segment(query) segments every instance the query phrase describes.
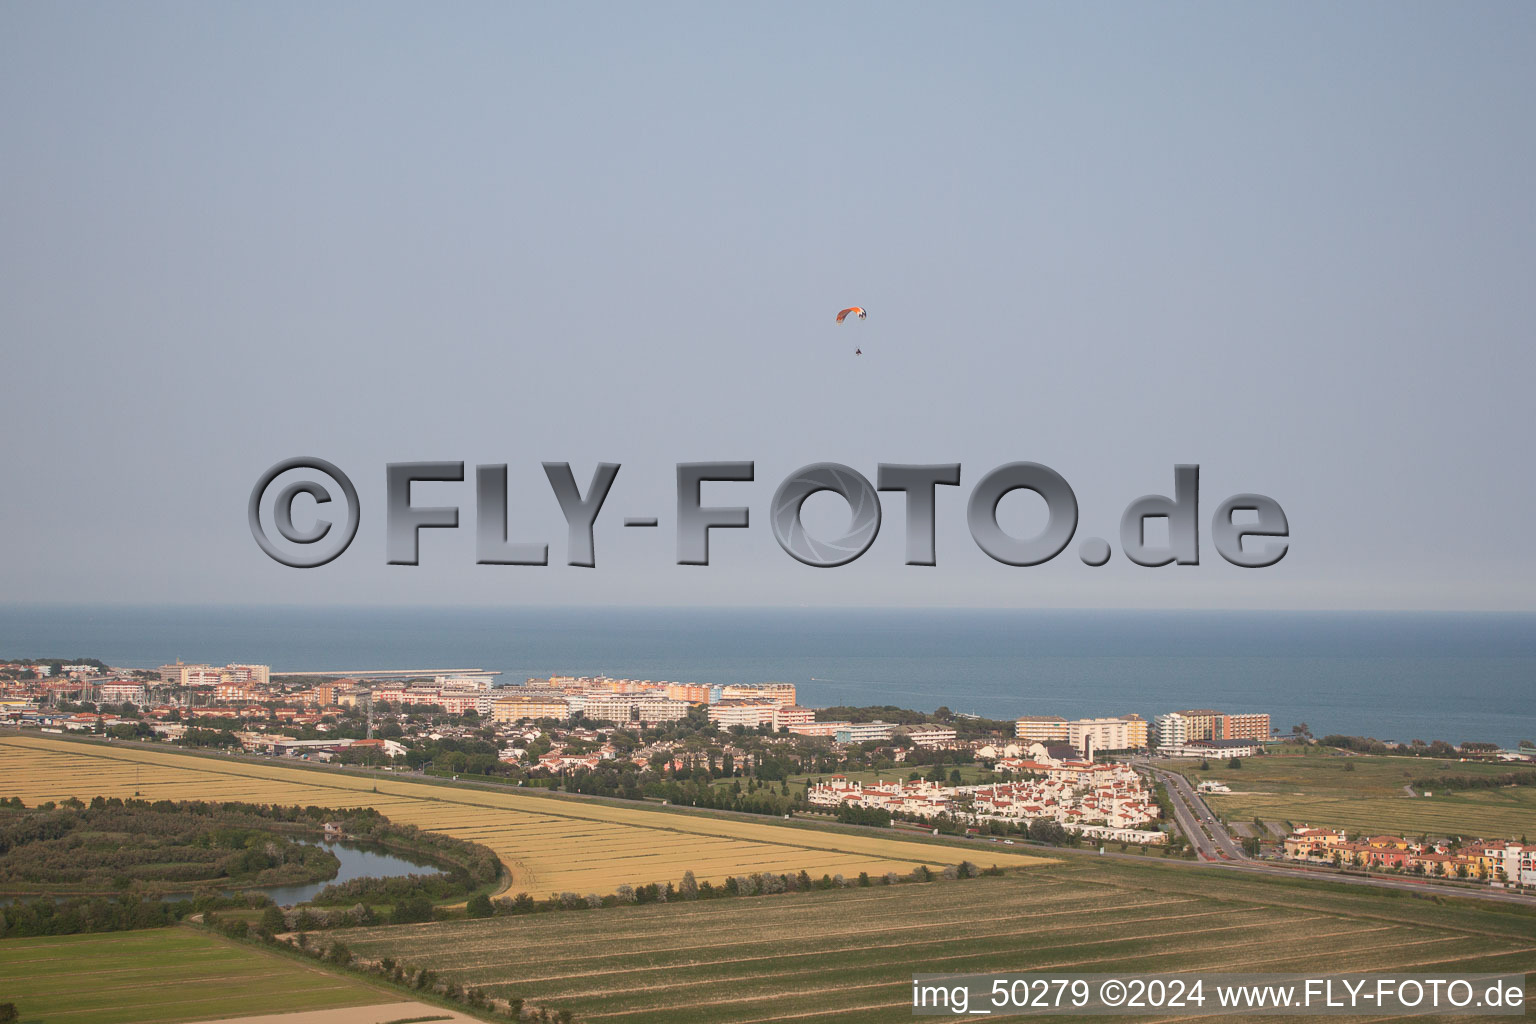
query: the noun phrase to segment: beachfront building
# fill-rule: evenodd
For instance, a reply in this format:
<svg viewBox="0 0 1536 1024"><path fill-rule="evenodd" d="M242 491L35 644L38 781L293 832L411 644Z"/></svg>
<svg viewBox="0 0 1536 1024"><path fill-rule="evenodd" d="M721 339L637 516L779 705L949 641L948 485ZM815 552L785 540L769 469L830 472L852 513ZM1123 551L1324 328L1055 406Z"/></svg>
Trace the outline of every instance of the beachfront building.
<svg viewBox="0 0 1536 1024"><path fill-rule="evenodd" d="M701 704L708 703L711 687L706 684L670 682L663 684L663 694L668 698L685 701L694 704Z"/></svg>
<svg viewBox="0 0 1536 1024"><path fill-rule="evenodd" d="M745 700L767 700L777 704L792 705L797 704L795 684L789 683L772 682L756 684L728 684L720 687L719 701Z"/></svg>
<svg viewBox="0 0 1536 1024"><path fill-rule="evenodd" d="M1189 734L1190 727L1188 722L1180 712L1169 712L1155 717L1153 721L1154 741L1159 751L1171 748L1182 748L1191 738Z"/></svg>
<svg viewBox="0 0 1536 1024"><path fill-rule="evenodd" d="M1269 713L1243 713L1224 715L1224 726L1222 739L1248 739L1262 742L1268 740L1272 733Z"/></svg>
<svg viewBox="0 0 1536 1024"><path fill-rule="evenodd" d="M220 668L205 664L189 664L178 661L174 663L160 666L158 672L163 682L178 687L212 687L224 684L246 687L254 691L264 689L270 684L270 666L250 664L230 664Z"/></svg>
<svg viewBox="0 0 1536 1024"><path fill-rule="evenodd" d="M186 664L179 661L173 664L162 665L158 670L162 681L173 686L185 687L216 686L220 681L220 670L206 664Z"/></svg>
<svg viewBox="0 0 1536 1024"><path fill-rule="evenodd" d="M1210 708L1191 708L1184 711L1176 711L1154 718L1160 725L1157 741L1158 748L1165 746L1176 746L1196 740L1252 740L1258 744L1269 738L1269 714L1265 712L1243 712L1235 714ZM1160 727L1165 721L1169 730L1165 736Z"/></svg>

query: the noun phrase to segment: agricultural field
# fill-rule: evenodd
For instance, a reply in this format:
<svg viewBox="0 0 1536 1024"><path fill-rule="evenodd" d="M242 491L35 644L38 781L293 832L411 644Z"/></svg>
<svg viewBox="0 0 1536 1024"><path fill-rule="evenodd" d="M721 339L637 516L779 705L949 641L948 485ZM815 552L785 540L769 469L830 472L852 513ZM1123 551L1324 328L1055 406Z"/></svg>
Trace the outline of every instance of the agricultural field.
<svg viewBox="0 0 1536 1024"><path fill-rule="evenodd" d="M642 805L624 806L506 791L489 791L389 776L363 777L272 763L252 763L183 753L28 736L0 736L0 796L20 796L28 805L75 796L87 800L96 795L181 800L240 801L337 807L372 806L396 823L414 825L485 845L495 851L513 874L509 889L541 897L556 892L609 894L622 884L678 881L688 869L701 881L754 872L808 872L812 875L908 873L920 864L936 867L960 861L974 850L866 834L849 834L776 823L681 813ZM1009 868L1049 862L1043 858L991 849L985 861Z"/></svg>
<svg viewBox="0 0 1536 1024"><path fill-rule="evenodd" d="M387 957L440 972L445 979L574 1013L585 1024L726 1024L890 1022L908 1016L913 973L1058 970L1083 972L1212 971L1316 972L1371 971L1536 972L1536 910L1483 907L1464 900L1431 901L1409 894L1123 861L1075 858L1050 869L960 881L802 893L349 931L345 941L356 954L372 959Z"/></svg>
<svg viewBox="0 0 1536 1024"><path fill-rule="evenodd" d="M1513 772L1517 767L1439 759L1375 755L1333 756L1316 753L1271 755L1243 759L1241 769L1228 769L1225 761L1212 760L1210 769L1201 771L1196 760L1175 761L1170 766L1194 781L1214 778L1233 788L1233 794L1211 794L1206 799L1215 812L1232 821L1249 821L1256 816L1265 819L1375 833L1496 838L1536 837L1536 787L1434 792L1432 796L1410 796L1405 787L1414 779L1443 775L1486 775Z"/></svg>
<svg viewBox="0 0 1536 1024"><path fill-rule="evenodd" d="M242 1016L258 1010L264 1013L332 1009L397 1001L399 996L340 975L188 928L180 927L141 931L0 940L0 997L17 1005L22 1024L149 1024Z"/></svg>

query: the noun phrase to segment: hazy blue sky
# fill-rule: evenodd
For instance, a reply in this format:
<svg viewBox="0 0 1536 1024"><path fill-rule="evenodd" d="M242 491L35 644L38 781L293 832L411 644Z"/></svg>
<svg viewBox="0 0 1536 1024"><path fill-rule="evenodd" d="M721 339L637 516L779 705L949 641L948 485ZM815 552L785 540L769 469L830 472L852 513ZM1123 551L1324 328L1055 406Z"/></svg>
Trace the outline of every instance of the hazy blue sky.
<svg viewBox="0 0 1536 1024"><path fill-rule="evenodd" d="M780 604L1536 609L1531 457L1536 275L1536 4L1281 5L51 4L0 2L0 380L5 381L0 601ZM1078 537L1115 537L1121 508L1140 494L1171 491L1176 461L1203 465L1202 520L1230 493L1258 490L1282 502L1294 529L1291 555L1272 570L1236 570L1205 541L1200 567L1083 566L1073 546L1047 567L1010 569L983 556L964 531L965 496L987 469L1011 460L1043 461L1071 481L1082 508ZM901 500L888 495L881 539L854 565L814 571L778 550L766 513L776 483L800 464L843 461L873 478L877 462L962 462L962 487L940 491L938 568L903 567ZM464 528L425 533L420 568L384 565L384 463L425 458L511 464L513 536L551 542L549 568L475 567L472 484L418 487L418 501L460 504ZM327 568L288 570L259 552L244 520L250 486L272 462L309 453L335 461L358 482L364 514L356 543ZM709 503L750 505L754 528L714 534L711 568L674 566L673 464L710 459L756 459L758 481L705 491ZM538 465L570 460L583 487L599 459L624 464L598 527L596 570L565 567L564 523ZM1004 522L1025 533L1038 513L1019 495L1004 502ZM622 516L659 514L660 531L623 530ZM833 313L857 302L870 320L834 326Z"/></svg>

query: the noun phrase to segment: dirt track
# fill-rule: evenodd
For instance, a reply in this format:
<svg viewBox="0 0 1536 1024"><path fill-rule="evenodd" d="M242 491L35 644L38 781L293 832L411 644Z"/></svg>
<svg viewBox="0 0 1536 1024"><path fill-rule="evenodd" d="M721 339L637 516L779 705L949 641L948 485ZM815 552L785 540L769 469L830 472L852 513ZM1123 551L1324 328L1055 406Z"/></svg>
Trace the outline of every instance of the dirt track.
<svg viewBox="0 0 1536 1024"><path fill-rule="evenodd" d="M443 1008L415 1002L398 1002L374 1005L278 1014L218 1018L220 1024L385 1024L390 1021L412 1018L435 1018L442 1021L479 1023L479 1019Z"/></svg>

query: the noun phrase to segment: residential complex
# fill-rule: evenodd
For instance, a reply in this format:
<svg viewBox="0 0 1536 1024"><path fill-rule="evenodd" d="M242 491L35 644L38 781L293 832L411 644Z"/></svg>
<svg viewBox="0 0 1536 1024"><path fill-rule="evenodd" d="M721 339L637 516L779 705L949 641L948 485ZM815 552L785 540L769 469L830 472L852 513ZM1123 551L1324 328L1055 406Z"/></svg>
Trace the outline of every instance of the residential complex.
<svg viewBox="0 0 1536 1024"><path fill-rule="evenodd" d="M483 718L492 715L494 701L490 687L481 688L462 681L446 681L427 685L391 684L374 689L372 697L374 701L400 706L441 706L446 713L461 715L472 710Z"/></svg>
<svg viewBox="0 0 1536 1024"><path fill-rule="evenodd" d="M1056 716L1029 715L1018 718L1015 723L1015 736L1021 740L1049 744L1069 744L1080 751L1135 750L1144 749L1148 742L1148 723L1138 714L1129 714L1118 717L1069 720Z"/></svg>
<svg viewBox="0 0 1536 1024"><path fill-rule="evenodd" d="M775 731L790 730L797 726L807 725L815 721L815 709L792 704L779 704L775 706L771 724Z"/></svg>
<svg viewBox="0 0 1536 1024"><path fill-rule="evenodd" d="M1046 743L1068 743L1069 731L1066 719L1058 716L1027 715L1017 719L1015 733L1017 738L1025 740Z"/></svg>
<svg viewBox="0 0 1536 1024"><path fill-rule="evenodd" d="M620 724L640 723L645 724L678 721L686 717L691 704L687 701L675 699L653 692L618 694L589 697L583 710L584 717L593 721Z"/></svg>
<svg viewBox="0 0 1536 1024"><path fill-rule="evenodd" d="M124 682L101 683L97 688L97 698L100 703L115 704L130 703L138 706L145 703L146 695L146 688L142 683Z"/></svg>
<svg viewBox="0 0 1536 1024"><path fill-rule="evenodd" d="M910 726L904 731L915 747L930 749L942 749L957 742L957 731L952 727L932 725Z"/></svg>
<svg viewBox="0 0 1536 1024"><path fill-rule="evenodd" d="M708 714L709 720L724 728L740 726L750 729L772 724L776 710L782 705L772 700L764 699L725 699L709 705Z"/></svg>
<svg viewBox="0 0 1536 1024"><path fill-rule="evenodd" d="M525 720L551 719L564 720L571 716L565 693L555 690L537 690L519 687L516 691L497 698L492 703L494 721L498 723L513 723Z"/></svg>
<svg viewBox="0 0 1536 1024"><path fill-rule="evenodd" d="M762 699L785 705L796 705L796 684L775 682L758 684L730 684L720 687L720 693L716 700L749 700Z"/></svg>
<svg viewBox="0 0 1536 1024"><path fill-rule="evenodd" d="M1352 839L1342 830L1303 827L1286 837L1283 843L1285 859L1304 862L1322 863L1436 877L1482 881L1497 884L1536 885L1536 845L1511 841L1428 842L1399 836L1381 835Z"/></svg>
<svg viewBox="0 0 1536 1024"><path fill-rule="evenodd" d="M259 687L266 687L270 681L270 671L267 665L231 664L218 668L205 664L188 664L178 661L171 664L163 665L157 670L162 681L173 686L184 687L216 686L221 683L242 684L253 684Z"/></svg>
<svg viewBox="0 0 1536 1024"><path fill-rule="evenodd" d="M882 809L894 814L923 820L943 816L980 826L991 822L1054 821L1068 831L1125 842L1157 843L1166 839L1161 831L1139 828L1157 820L1159 812L1140 776L1128 766L1047 757L1039 761L999 762L998 770L1028 775L1026 779L967 786L950 786L923 780L864 783L839 775L809 788L806 799L813 806L835 808L841 804Z"/></svg>
<svg viewBox="0 0 1536 1024"><path fill-rule="evenodd" d="M1266 713L1227 713L1211 709L1186 709L1157 716L1154 720L1155 743L1158 749L1178 748L1195 741L1246 740L1261 744L1271 738L1270 716Z"/></svg>

